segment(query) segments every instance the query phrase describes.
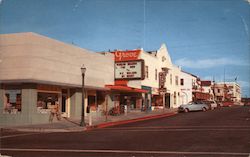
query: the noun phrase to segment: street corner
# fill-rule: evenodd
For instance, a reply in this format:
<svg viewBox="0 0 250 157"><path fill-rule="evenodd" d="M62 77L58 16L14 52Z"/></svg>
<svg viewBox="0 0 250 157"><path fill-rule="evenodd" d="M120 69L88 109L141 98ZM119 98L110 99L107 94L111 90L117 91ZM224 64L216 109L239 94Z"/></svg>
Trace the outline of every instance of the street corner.
<svg viewBox="0 0 250 157"><path fill-rule="evenodd" d="M170 113L165 113L161 114L153 115L141 117L130 119L123 120L110 122L101 123L96 125L90 126L86 126L85 132L86 131L92 131L90 130L105 128L113 126L121 125L126 124L133 123L141 121L145 121L148 120L161 118L173 116L179 113L177 112L168 112Z"/></svg>
<svg viewBox="0 0 250 157"><path fill-rule="evenodd" d="M0 157L13 157L11 156L0 154Z"/></svg>

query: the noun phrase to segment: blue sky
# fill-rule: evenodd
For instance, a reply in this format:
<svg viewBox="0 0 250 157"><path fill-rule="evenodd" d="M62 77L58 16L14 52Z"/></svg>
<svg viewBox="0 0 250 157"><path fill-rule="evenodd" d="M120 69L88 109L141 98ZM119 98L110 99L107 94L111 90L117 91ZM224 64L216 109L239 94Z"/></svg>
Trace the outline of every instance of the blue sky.
<svg viewBox="0 0 250 157"><path fill-rule="evenodd" d="M162 43L166 43L173 62L177 65L181 66L183 70L194 74L204 79L208 79L212 80L214 76L216 81L223 81L225 68L225 74L226 81L233 81L237 76L237 82L242 85L242 96L250 96L250 39L249 35L250 27L250 3L245 0L0 0L0 34L23 32L34 32L68 43L73 43L77 46L95 51L104 51L118 49L134 49L143 47L146 50L155 50L159 48Z"/></svg>

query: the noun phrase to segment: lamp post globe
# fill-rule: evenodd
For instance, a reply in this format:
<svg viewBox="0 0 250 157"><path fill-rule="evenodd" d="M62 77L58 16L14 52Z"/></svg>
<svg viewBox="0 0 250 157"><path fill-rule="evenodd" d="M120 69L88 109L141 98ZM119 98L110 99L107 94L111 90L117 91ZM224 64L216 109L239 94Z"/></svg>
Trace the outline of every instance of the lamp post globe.
<svg viewBox="0 0 250 157"><path fill-rule="evenodd" d="M86 66L85 68L84 63L81 68L82 75L83 74L85 74L86 70Z"/></svg>

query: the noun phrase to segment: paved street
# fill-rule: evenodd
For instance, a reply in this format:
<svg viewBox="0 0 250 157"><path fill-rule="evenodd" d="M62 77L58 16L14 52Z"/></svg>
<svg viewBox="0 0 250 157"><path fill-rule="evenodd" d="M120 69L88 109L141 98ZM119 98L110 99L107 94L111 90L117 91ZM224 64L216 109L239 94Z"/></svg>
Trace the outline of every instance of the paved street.
<svg viewBox="0 0 250 157"><path fill-rule="evenodd" d="M150 157L167 156L182 156L209 157L213 156L218 157L231 156L244 156L248 157L250 153L250 107L232 107L230 108L222 108L217 110L204 112L181 113L174 116L144 121L111 127L82 132L54 133L29 133L3 132L1 135L1 154L11 156L48 156L52 157L57 156L103 156L111 157L109 156L120 157L127 156L131 157L146 156Z"/></svg>

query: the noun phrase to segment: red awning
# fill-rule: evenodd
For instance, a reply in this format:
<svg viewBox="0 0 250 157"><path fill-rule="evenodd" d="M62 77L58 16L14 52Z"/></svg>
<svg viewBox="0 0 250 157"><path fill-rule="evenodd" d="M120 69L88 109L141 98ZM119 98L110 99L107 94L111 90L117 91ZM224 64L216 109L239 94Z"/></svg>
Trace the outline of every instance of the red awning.
<svg viewBox="0 0 250 157"><path fill-rule="evenodd" d="M104 87L106 87L112 90L124 92L140 93L148 93L148 91L146 90L141 89L137 88L127 87L129 86L114 85L107 85Z"/></svg>
<svg viewBox="0 0 250 157"><path fill-rule="evenodd" d="M197 92L193 92L193 94L195 98L195 99L199 100L197 99L202 100L209 100L210 98L210 94L208 93Z"/></svg>

